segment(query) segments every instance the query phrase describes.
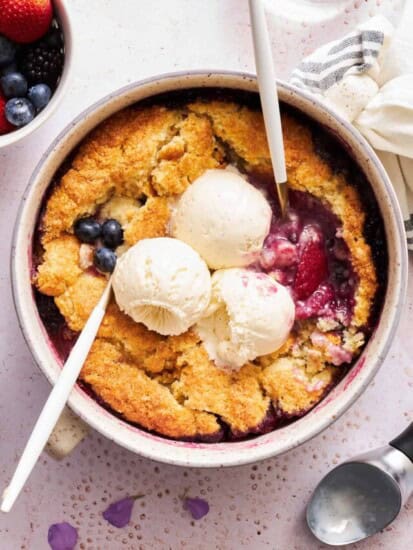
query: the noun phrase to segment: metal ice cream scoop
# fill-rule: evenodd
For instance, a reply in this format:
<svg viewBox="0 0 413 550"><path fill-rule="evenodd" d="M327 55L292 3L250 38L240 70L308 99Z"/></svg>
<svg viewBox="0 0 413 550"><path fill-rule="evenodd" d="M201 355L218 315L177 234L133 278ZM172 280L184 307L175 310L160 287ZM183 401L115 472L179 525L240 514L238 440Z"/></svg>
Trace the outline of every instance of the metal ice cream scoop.
<svg viewBox="0 0 413 550"><path fill-rule="evenodd" d="M364 539L382 530L394 520L413 492L413 421L407 429L386 446L358 456L340 465L327 474L317 486L307 507L307 522L314 535L322 542L335 546L353 543Z"/></svg>

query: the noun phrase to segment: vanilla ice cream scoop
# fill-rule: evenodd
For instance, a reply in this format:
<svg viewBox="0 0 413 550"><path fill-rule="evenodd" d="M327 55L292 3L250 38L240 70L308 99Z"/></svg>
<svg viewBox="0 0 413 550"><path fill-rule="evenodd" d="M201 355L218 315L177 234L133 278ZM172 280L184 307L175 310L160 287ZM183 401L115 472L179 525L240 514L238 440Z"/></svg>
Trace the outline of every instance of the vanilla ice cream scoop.
<svg viewBox="0 0 413 550"><path fill-rule="evenodd" d="M210 304L203 318L196 324L196 329L210 357L218 367L236 369L259 356L274 352L285 342L293 325L295 313L294 303L287 289L265 274L241 268L217 270L212 277L212 294Z"/></svg>
<svg viewBox="0 0 413 550"><path fill-rule="evenodd" d="M172 217L172 234L194 248L212 269L245 266L252 263L262 248L264 240L269 232L272 212L268 203L263 194L238 174L227 170L208 170L188 187L179 200Z"/></svg>
<svg viewBox="0 0 413 550"><path fill-rule="evenodd" d="M143 239L133 246L119 258L113 276L113 289L118 306L138 323L142 323L149 329L164 335L177 335L182 333L199 320L209 303L211 291L211 277L207 266L198 253L185 243L172 238L154 238L152 239Z"/></svg>

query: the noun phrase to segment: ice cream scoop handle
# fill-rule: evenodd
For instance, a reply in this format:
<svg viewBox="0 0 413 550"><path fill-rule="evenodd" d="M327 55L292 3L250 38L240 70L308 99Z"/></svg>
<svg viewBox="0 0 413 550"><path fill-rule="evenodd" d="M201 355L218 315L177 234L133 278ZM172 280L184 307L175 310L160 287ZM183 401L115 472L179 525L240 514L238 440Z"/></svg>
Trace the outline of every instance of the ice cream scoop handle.
<svg viewBox="0 0 413 550"><path fill-rule="evenodd" d="M406 455L411 461L413 464L413 421L405 430L394 439L390 443L391 446L397 449Z"/></svg>
<svg viewBox="0 0 413 550"><path fill-rule="evenodd" d="M94 340L105 313L111 292L111 281L109 281L97 305L92 312L68 358L43 408L31 434L9 485L4 491L1 506L2 512L9 512L22 489L38 459L66 403Z"/></svg>

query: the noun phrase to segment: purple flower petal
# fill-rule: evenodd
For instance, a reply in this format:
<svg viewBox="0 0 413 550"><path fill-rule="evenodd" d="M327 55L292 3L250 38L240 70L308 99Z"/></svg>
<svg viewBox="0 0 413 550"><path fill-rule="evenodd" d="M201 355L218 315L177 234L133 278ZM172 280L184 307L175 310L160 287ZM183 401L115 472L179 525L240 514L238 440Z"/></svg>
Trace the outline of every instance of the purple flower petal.
<svg viewBox="0 0 413 550"><path fill-rule="evenodd" d="M184 508L188 510L191 514L193 518L197 520L203 517L208 514L209 510L209 506L208 502L198 497L192 498L185 497L183 502L184 504Z"/></svg>
<svg viewBox="0 0 413 550"><path fill-rule="evenodd" d="M75 547L78 539L78 535L77 531L73 526L66 522L57 523L50 526L48 532L48 542L52 550L73 550Z"/></svg>
<svg viewBox="0 0 413 550"><path fill-rule="evenodd" d="M135 501L135 497L126 497L111 504L103 513L103 517L112 525L119 528L125 527L129 522L131 517L133 506Z"/></svg>

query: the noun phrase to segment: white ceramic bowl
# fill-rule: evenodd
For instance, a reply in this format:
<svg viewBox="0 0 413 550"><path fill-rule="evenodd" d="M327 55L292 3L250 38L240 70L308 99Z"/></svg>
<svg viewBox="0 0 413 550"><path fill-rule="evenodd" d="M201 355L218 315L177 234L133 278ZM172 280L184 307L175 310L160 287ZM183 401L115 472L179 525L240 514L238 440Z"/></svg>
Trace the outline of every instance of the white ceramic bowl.
<svg viewBox="0 0 413 550"><path fill-rule="evenodd" d="M6 134L0 135L0 149L13 144L21 140L30 134L38 128L51 116L65 92L68 84L72 61L72 31L70 21L64 0L53 0L54 11L60 23L64 39L65 53L63 71L58 85L49 103L30 123L23 127Z"/></svg>
<svg viewBox="0 0 413 550"><path fill-rule="evenodd" d="M301 419L280 429L247 441L204 444L171 441L136 428L109 413L79 387L75 388L69 400L70 407L90 425L107 437L136 453L159 461L186 466L211 467L238 465L256 461L285 452L311 438L327 427L349 407L365 389L380 366L388 350L398 323L405 292L407 272L407 254L401 214L391 185L382 166L370 147L354 128L301 91L280 83L279 94L281 100L297 108L327 127L344 142L364 171L374 190L384 221L389 254L388 283L383 311L378 325L361 356L345 377L318 406ZM47 335L39 319L30 282L32 237L42 198L56 170L70 152L92 128L114 112L149 96L174 90L198 87L218 87L257 91L256 79L251 75L227 73L192 73L186 74L174 74L147 80L128 86L106 97L81 114L56 139L44 155L32 176L24 196L16 224L12 254L12 275L14 299L22 331L38 365L52 384L57 379L61 367L50 346Z"/></svg>

